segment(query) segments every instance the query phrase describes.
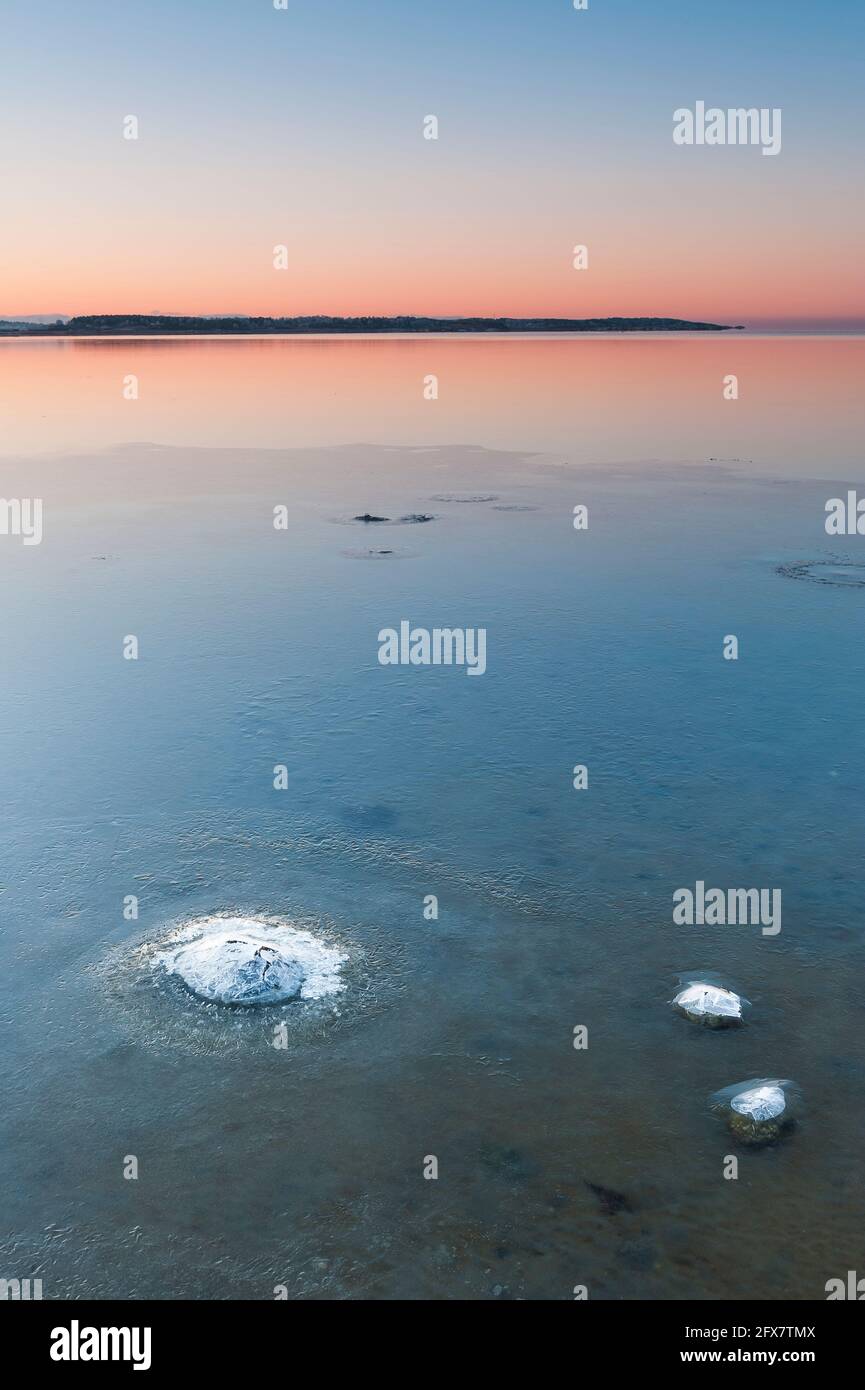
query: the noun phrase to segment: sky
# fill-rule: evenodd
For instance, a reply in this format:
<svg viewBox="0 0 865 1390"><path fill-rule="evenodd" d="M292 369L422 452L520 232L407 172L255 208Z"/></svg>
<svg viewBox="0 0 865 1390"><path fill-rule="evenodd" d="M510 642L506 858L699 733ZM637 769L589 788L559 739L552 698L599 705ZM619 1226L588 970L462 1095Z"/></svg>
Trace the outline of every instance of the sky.
<svg viewBox="0 0 865 1390"><path fill-rule="evenodd" d="M589 0L585 12L562 0L291 0L283 11L262 0L0 0L0 315L104 313L396 314L559 316L660 315L749 325L865 326L863 138L865 131L865 8L860 0L702 0ZM705 106L781 108L782 148L774 158L753 146L674 145L673 112ZM124 117L138 117L138 140L123 139ZM588 247L587 269L572 266L577 244ZM424 120L438 120L438 140L424 140ZM274 269L275 246L286 247L286 269Z"/></svg>

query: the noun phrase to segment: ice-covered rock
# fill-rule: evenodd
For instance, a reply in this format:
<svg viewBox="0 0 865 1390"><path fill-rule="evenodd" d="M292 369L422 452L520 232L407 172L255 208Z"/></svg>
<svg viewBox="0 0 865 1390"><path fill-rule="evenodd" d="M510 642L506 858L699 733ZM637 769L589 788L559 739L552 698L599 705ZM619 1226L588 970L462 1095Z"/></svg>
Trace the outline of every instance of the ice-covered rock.
<svg viewBox="0 0 865 1390"><path fill-rule="evenodd" d="M681 1013L691 1020L710 1027L724 1027L743 1022L743 1006L748 1002L732 990L705 980L691 980L674 996L673 1004Z"/></svg>
<svg viewBox="0 0 865 1390"><path fill-rule="evenodd" d="M316 938L313 934L286 924L248 918L212 917L186 924L159 958L165 971L178 977L198 997L222 1004L251 1006L277 1004L301 998L316 998L343 988L339 967L345 959L341 952Z"/></svg>
<svg viewBox="0 0 865 1390"><path fill-rule="evenodd" d="M712 1096L712 1108L724 1117L731 1131L741 1142L752 1145L771 1143L792 1128L795 1122L800 1103L798 1087L791 1081L766 1078L760 1078L728 1087Z"/></svg>

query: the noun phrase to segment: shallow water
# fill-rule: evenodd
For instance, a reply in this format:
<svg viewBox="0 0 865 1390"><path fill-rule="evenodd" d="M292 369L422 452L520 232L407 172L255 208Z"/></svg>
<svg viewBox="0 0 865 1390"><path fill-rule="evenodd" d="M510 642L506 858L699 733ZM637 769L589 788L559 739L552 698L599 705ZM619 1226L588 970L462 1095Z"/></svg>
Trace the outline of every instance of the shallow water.
<svg viewBox="0 0 865 1390"><path fill-rule="evenodd" d="M0 1012L5 1060L0 1276L42 1278L45 1297L273 1298L275 1285L306 1298L567 1298L580 1283L596 1298L823 1298L826 1280L861 1267L865 1067L861 1050L864 594L852 583L802 582L796 567L861 565L865 538L826 536L824 502L861 482L861 340L731 340L0 343L0 496L44 498L43 544L0 535L2 677L0 744L6 814L0 881ZM230 1011L157 987L136 953L190 918L219 912L291 918L349 955L345 1005L315 1012L276 1049L270 1010ZM723 1180L730 1138L708 1107L711 1094L746 1077L794 1078L805 1100L797 1131L766 1150L739 1153L739 1180ZM377 633L401 622L487 628L487 672L379 665ZM672 892L696 884L782 889L783 930L674 926ZM669 1007L681 972L712 970L733 981L754 1006L740 1030L702 1030ZM398 531L350 521L362 514L434 517ZM737 369L748 388L737 403L722 402L720 377ZM125 373L140 374L141 400L121 401ZM440 400L422 400L424 372L439 372ZM589 790L572 789L574 764L589 765ZM739 635L739 661L722 660L722 639ZM139 660L122 660L125 635L139 636ZM573 531L576 504L589 506L589 530ZM273 530L273 506L286 505L287 530ZM138 1157L138 1180L123 1179L125 1156ZM139 919L123 918L127 895L139 897ZM287 767L288 788L273 789L274 766ZM576 1026L588 1028L588 1050L574 1050Z"/></svg>

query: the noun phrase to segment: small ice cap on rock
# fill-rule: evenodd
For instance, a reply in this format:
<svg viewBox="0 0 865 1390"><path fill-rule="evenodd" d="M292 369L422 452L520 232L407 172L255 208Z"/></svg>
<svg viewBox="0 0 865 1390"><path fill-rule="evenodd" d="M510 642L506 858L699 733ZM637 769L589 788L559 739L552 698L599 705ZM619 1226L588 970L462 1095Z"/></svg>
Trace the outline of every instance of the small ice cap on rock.
<svg viewBox="0 0 865 1390"><path fill-rule="evenodd" d="M783 1089L777 1085L769 1085L763 1084L738 1093L731 1101L731 1106L734 1111L760 1122L775 1119L786 1110L786 1100Z"/></svg>
<svg viewBox="0 0 865 1390"><path fill-rule="evenodd" d="M743 1021L743 1007L749 1002L737 993L709 977L697 978L680 977L680 981L685 987L678 992L671 1003L690 1020L713 1027L728 1026Z"/></svg>

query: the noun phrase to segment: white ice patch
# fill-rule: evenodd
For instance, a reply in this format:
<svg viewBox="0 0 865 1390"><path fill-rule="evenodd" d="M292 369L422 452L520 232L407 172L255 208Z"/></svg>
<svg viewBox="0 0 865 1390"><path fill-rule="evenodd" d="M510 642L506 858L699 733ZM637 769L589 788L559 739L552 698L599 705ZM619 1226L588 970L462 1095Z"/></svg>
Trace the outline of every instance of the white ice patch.
<svg viewBox="0 0 865 1390"><path fill-rule="evenodd" d="M720 1017L738 1019L742 1018L742 999L732 991L703 983L691 983L674 998L673 1003L687 1013L697 1018Z"/></svg>
<svg viewBox="0 0 865 1390"><path fill-rule="evenodd" d="M762 1085L739 1093L733 1097L730 1103L733 1110L758 1122L764 1122L777 1118L786 1110L786 1098L782 1088L775 1085Z"/></svg>
<svg viewBox="0 0 865 1390"><path fill-rule="evenodd" d="M315 1000L345 988L341 970L347 955L317 938L313 933L285 923L242 917L217 916L195 920L183 927L156 960L168 973L177 975L193 993L208 1000L229 1004L261 1005L281 1003L292 999Z"/></svg>

